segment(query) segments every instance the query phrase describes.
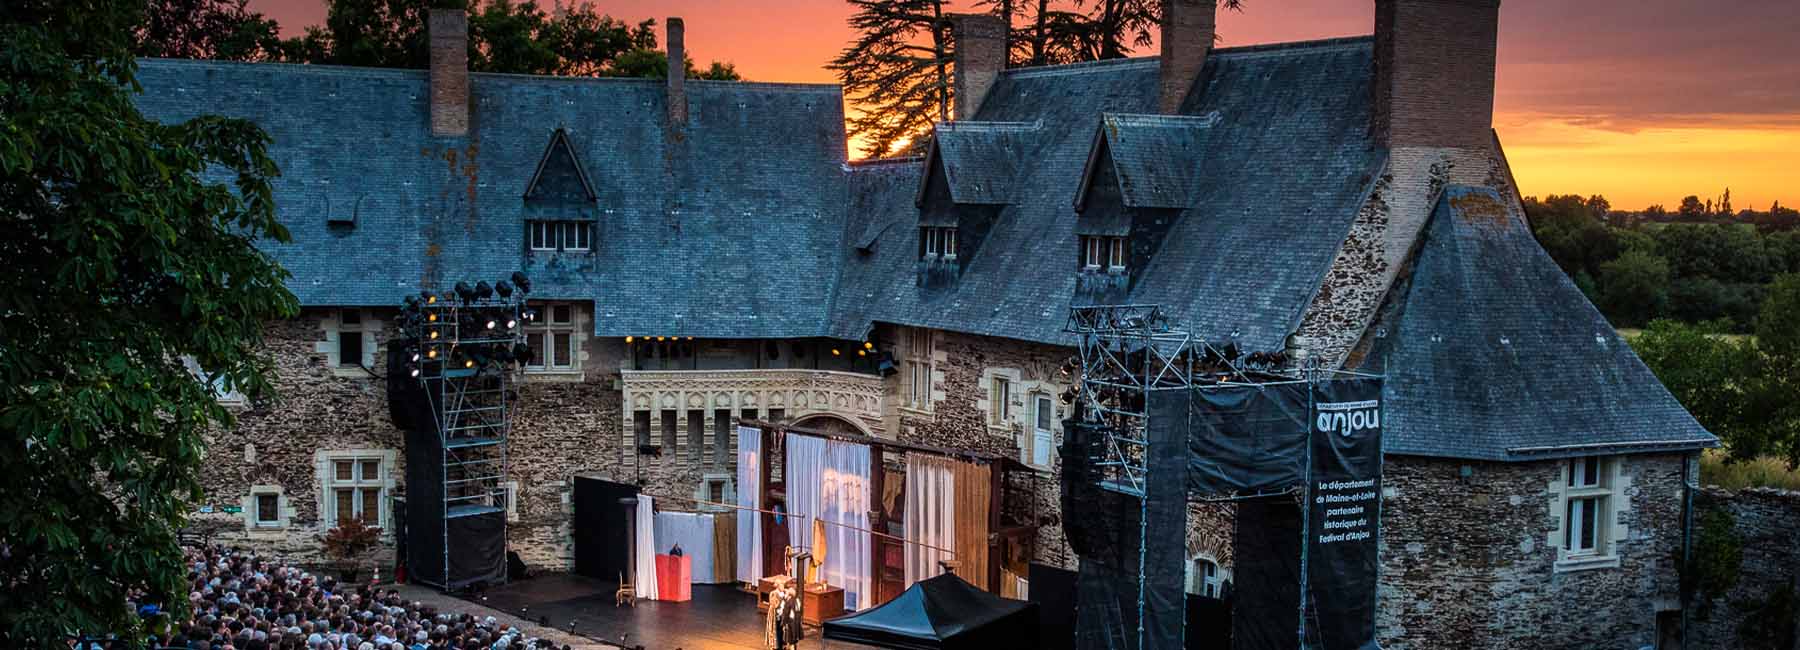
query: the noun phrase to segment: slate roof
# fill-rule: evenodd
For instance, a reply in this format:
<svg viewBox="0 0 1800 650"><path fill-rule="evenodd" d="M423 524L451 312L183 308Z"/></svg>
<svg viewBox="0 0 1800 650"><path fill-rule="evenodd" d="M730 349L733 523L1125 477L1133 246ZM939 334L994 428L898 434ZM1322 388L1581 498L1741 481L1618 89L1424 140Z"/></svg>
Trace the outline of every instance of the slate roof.
<svg viewBox="0 0 1800 650"><path fill-rule="evenodd" d="M1022 192L1020 172L1029 167L1042 127L1041 123L977 122L942 122L934 126L934 136L926 158L927 164L943 163L949 192L954 203L996 205L1014 202L1015 196ZM926 189L921 182L915 197L915 204L922 204Z"/></svg>
<svg viewBox="0 0 1800 650"><path fill-rule="evenodd" d="M1234 335L1245 349L1275 349L1295 326L1328 268L1384 156L1368 137L1372 39L1361 38L1214 50L1181 112L1188 116L1217 116L1198 152L1187 160L1192 200L1131 292L1132 302L1160 303L1193 333L1221 341ZM976 122L1042 123L1037 153L1016 174L1026 191L1002 211L979 252L962 262L962 276L946 288L921 288L913 281L918 213L912 202L920 172L886 165L855 167L850 174L850 233L878 233L864 249L849 247L839 288L837 335L855 337L876 321L1059 344L1072 342L1061 330L1076 293L1074 196L1103 114L1146 114L1156 112L1157 59L1142 58L1006 71L984 100Z"/></svg>
<svg viewBox="0 0 1800 650"><path fill-rule="evenodd" d="M1175 116L1108 113L1103 115L1088 162L1081 175L1081 185L1077 194L1078 210L1095 175L1094 165L1111 164L1124 206L1172 209L1185 209L1192 206L1196 190L1207 171L1203 167L1208 139L1220 115L1196 116Z"/></svg>
<svg viewBox="0 0 1800 650"><path fill-rule="evenodd" d="M253 119L271 135L270 153L284 173L274 184L279 217L293 234L293 243L261 245L294 274L289 286L304 305L393 306L405 293L523 270L534 279L536 297L594 301L597 336L668 335L731 338L822 336L841 258L846 190L842 97L837 86L694 81L688 84L689 126L676 132L667 128L663 82L651 80L564 78L471 74L472 125L469 137L438 138L430 134L425 71L166 60L141 61L139 107L148 115L168 122L206 113ZM558 127L563 128L599 200L592 253L528 254L521 199ZM327 227L325 213L348 210L359 215L353 228Z"/></svg>
<svg viewBox="0 0 1800 650"><path fill-rule="evenodd" d="M1445 191L1430 220L1397 320L1376 345L1372 363L1385 367L1384 448L1389 453L1505 461L1587 455L1609 451L1652 451L1717 446L1717 439L1690 416L1537 243L1521 216L1492 189L1452 186Z"/></svg>

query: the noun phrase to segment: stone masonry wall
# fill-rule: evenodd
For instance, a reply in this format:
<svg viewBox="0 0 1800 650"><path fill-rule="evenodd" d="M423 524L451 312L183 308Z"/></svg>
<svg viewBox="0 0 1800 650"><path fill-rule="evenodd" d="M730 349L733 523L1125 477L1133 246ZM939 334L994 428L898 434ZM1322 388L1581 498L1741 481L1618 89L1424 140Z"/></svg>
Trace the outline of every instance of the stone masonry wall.
<svg viewBox="0 0 1800 650"><path fill-rule="evenodd" d="M1792 589L1800 579L1800 538L1795 535L1795 526L1800 523L1800 492L1761 488L1733 492L1715 488L1705 488L1696 497L1695 545L1701 544L1702 519L1709 510L1723 510L1730 515L1735 548L1741 553L1735 579L1723 594L1715 597L1695 596L1694 610L1689 617L1691 647L1705 649L1748 648L1766 647L1767 639L1743 632L1747 620L1768 631L1785 629L1791 634L1800 633L1800 617L1793 608L1767 607L1779 601L1773 597L1785 587Z"/></svg>
<svg viewBox="0 0 1800 650"><path fill-rule="evenodd" d="M1563 464L1559 462L1496 463L1389 456L1385 467L1378 627L1381 646L1393 650L1433 648L1638 648L1655 646L1658 612L1679 609L1676 562L1682 542L1682 456L1673 455L1618 456L1615 489L1618 566L1575 570L1559 567L1557 537L1561 512L1553 503ZM1471 470L1467 478L1460 476L1465 465Z"/></svg>
<svg viewBox="0 0 1800 650"><path fill-rule="evenodd" d="M1053 426L1054 444L1062 443L1061 421L1070 413L1057 397L1071 384L1059 374L1059 368L1074 352L1070 348L942 331L932 333L933 399L930 410L889 406L898 413L898 428L889 428L900 441L990 452L1019 458L1030 432L1030 395L1048 393L1056 410ZM1032 492L1031 504L1006 503L1008 512L1031 511L1040 527L1036 537L1034 562L1073 570L1075 557L1062 532L1060 504L1060 457L1052 451L1050 466L1039 472L1038 489ZM991 423L989 379L999 372L1009 379L1012 386L1011 418L1004 424ZM887 342L904 338L905 328L883 328L876 335ZM888 380L896 383L904 381L904 372ZM900 405L900 400L890 399L891 404ZM889 392L897 395L904 386Z"/></svg>

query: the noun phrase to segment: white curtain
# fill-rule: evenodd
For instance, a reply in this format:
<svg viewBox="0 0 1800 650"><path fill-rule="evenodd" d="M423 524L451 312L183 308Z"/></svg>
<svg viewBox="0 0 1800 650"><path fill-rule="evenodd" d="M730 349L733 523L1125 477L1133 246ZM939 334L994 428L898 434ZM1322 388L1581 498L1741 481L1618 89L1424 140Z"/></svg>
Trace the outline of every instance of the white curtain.
<svg viewBox="0 0 1800 650"><path fill-rule="evenodd" d="M865 445L792 434L786 437L786 461L784 475L789 511L794 515L789 527L791 545L813 550L813 519L825 521L825 563L809 581L821 581L845 589L845 608L857 611L873 598L872 543L869 532L870 449Z"/></svg>
<svg viewBox="0 0 1800 650"><path fill-rule="evenodd" d="M653 600L658 598L655 564L655 556L657 552L655 541L655 520L652 497L641 494L638 497L638 506L635 524L635 595L640 598Z"/></svg>
<svg viewBox="0 0 1800 650"><path fill-rule="evenodd" d="M905 489L905 576L906 586L942 573L938 561L954 559L954 554L921 545L926 544L943 549L955 549L955 492L953 467L948 459L930 455L908 453Z"/></svg>
<svg viewBox="0 0 1800 650"><path fill-rule="evenodd" d="M737 510L736 545L736 579L754 585L762 578L762 534L760 513L753 511L764 507L761 502L760 429L740 426L737 430L737 505L752 510Z"/></svg>
<svg viewBox="0 0 1800 650"><path fill-rule="evenodd" d="M724 581L715 578L713 574L714 536L713 515L684 512L662 512L655 515L655 540L660 553L668 554L678 543L691 564L690 584L708 584Z"/></svg>

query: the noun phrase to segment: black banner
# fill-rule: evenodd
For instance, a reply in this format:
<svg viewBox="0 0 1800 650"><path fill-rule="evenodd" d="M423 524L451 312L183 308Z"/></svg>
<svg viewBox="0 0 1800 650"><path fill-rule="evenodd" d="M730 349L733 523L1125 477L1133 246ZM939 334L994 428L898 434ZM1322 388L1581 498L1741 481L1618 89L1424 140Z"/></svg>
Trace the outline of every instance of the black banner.
<svg viewBox="0 0 1800 650"><path fill-rule="evenodd" d="M1218 386L1195 390L1191 404L1188 483L1190 492L1197 495L1254 494L1282 492L1303 481L1308 427L1308 394L1305 382L1254 386Z"/></svg>
<svg viewBox="0 0 1800 650"><path fill-rule="evenodd" d="M1375 629L1382 463L1381 444L1381 381L1373 378L1335 380L1314 384L1311 424L1311 463L1305 499L1308 505L1305 603L1308 647L1329 650L1376 650Z"/></svg>

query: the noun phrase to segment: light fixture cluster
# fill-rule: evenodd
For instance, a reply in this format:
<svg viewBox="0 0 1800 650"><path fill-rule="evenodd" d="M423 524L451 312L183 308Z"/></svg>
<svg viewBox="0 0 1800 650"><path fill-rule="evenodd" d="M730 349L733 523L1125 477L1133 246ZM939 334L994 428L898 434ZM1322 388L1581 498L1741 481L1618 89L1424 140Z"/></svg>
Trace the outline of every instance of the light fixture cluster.
<svg viewBox="0 0 1800 650"><path fill-rule="evenodd" d="M491 284L484 280L471 285L466 281L457 282L451 292L443 294L427 291L404 297L399 323L407 338L400 343L405 360L403 367L409 376L422 379L438 376L445 372L479 372L492 368L504 369L515 363L521 366L531 363L533 352L523 339L521 325L536 319L535 311L524 307L525 297L531 292L531 281L522 272L514 272L510 277Z"/></svg>

